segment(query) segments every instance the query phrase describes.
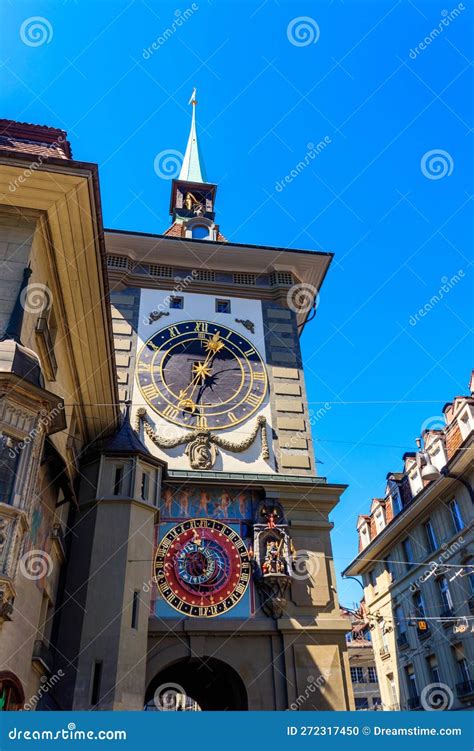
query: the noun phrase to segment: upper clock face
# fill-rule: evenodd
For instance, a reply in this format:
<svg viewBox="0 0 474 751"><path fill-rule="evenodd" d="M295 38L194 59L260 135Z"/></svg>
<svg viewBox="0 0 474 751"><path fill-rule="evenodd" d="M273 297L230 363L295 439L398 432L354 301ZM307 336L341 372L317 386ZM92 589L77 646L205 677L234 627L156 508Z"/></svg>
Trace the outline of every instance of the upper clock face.
<svg viewBox="0 0 474 751"><path fill-rule="evenodd" d="M220 324L197 320L174 324L159 331L146 342L138 356L137 377L141 392L148 405L165 419L182 426L217 430L231 427L249 418L263 403L267 389L267 375L263 361L259 353L244 336Z"/></svg>
<svg viewBox="0 0 474 751"><path fill-rule="evenodd" d="M174 527L163 537L157 549L155 559L155 579L162 597L174 608L184 615L196 617L212 617L220 615L229 610L239 602L247 588L250 578L250 564L248 552L244 543L238 534L230 527L216 520L210 519L191 519Z"/></svg>

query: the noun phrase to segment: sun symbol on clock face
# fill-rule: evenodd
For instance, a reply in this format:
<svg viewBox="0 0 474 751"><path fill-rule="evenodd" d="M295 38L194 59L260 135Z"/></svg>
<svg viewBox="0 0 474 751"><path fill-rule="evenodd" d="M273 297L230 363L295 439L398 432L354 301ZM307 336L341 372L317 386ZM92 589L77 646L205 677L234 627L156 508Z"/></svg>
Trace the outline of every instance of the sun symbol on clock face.
<svg viewBox="0 0 474 751"><path fill-rule="evenodd" d="M263 360L256 348L243 336L220 324L203 321L186 321L161 329L147 341L138 355L137 372L137 381L143 397L152 409L166 419L176 424L190 427L216 430L229 428L247 419L263 405L267 391L267 375Z"/></svg>

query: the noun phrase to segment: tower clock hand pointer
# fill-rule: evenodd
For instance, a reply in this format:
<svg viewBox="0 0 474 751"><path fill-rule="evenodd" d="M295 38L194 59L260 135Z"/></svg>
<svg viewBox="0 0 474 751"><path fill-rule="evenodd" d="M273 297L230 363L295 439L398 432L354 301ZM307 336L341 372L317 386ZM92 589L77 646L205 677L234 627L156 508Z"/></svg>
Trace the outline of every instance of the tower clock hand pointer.
<svg viewBox="0 0 474 751"><path fill-rule="evenodd" d="M180 399L179 406L190 409L194 413L196 405L192 397L200 381L202 382L207 375L210 375L210 367L214 358L218 351L225 346L220 340L220 336L217 331L214 335L207 340L205 346L208 352L205 361L194 366L194 370L195 374L190 383L185 389L180 391ZM190 388L191 392L187 394Z"/></svg>

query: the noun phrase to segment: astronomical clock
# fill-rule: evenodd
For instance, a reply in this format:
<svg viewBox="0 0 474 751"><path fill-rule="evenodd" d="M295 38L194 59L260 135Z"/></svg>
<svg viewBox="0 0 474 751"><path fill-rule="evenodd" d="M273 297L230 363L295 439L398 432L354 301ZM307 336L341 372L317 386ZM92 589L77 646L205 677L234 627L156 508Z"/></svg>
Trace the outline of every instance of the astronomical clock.
<svg viewBox="0 0 474 751"><path fill-rule="evenodd" d="M159 592L166 602L183 615L198 617L212 617L221 615L232 608L240 601L248 586L251 572L249 554L243 541L234 529L220 521L212 519L191 519L176 525L165 534L157 549L155 560L155 578Z"/></svg>
<svg viewBox="0 0 474 751"><path fill-rule="evenodd" d="M253 523L262 501L261 490L252 487L215 484L216 471L236 468L236 462L241 461L240 471L257 471L252 466L259 463L258 471L273 472L268 436L268 381L260 304L242 301L254 320L236 320L235 328L224 323L226 317L188 319L183 312L169 313L174 322L161 327L153 319L148 330L142 323L136 361L134 403L138 403L137 424L146 440L162 452L171 469L184 470L186 479L177 483L170 481L163 486L154 560L154 576L158 598L155 604L156 613L161 617L183 616L201 618L224 617L232 611L232 616L247 617L255 611L254 590L249 586L255 566ZM141 321L146 320L146 305L152 305L151 291L143 291ZM187 307L212 305L213 297L198 301L186 296ZM281 557L290 549L274 536L264 542L267 548L277 540ZM213 484L206 482L205 470L212 470ZM252 326L244 336L242 322ZM192 470L204 470L198 477Z"/></svg>

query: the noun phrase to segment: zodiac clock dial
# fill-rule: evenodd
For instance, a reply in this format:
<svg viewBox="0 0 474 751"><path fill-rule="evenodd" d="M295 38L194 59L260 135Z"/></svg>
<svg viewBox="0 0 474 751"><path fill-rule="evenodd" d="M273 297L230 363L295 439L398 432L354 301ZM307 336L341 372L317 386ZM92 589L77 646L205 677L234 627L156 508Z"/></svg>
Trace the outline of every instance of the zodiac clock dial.
<svg viewBox="0 0 474 751"><path fill-rule="evenodd" d="M156 583L159 591L164 600L183 615L194 617L215 617L228 611L240 601L246 590L250 579L250 564L249 555L243 540L232 528L216 520L208 519L192 519L180 523L165 534L156 551L154 573Z"/></svg>
<svg viewBox="0 0 474 751"><path fill-rule="evenodd" d="M267 390L267 373L262 358L254 346L245 337L221 324L198 320L180 322L162 329L153 335L143 346L138 356L137 369L137 379L140 390L148 405L156 412L170 422L186 427L218 430L229 428L246 420L259 409L265 398Z"/></svg>

